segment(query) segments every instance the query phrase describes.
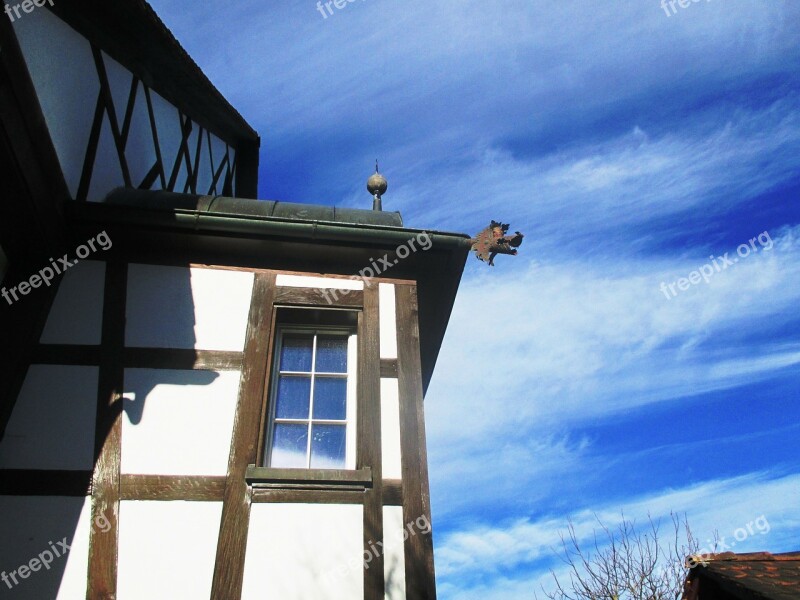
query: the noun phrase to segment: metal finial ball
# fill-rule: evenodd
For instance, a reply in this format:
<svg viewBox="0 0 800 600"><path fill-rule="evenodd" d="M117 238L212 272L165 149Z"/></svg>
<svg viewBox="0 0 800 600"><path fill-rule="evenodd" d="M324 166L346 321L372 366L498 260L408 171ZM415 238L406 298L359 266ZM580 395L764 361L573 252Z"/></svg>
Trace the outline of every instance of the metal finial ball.
<svg viewBox="0 0 800 600"><path fill-rule="evenodd" d="M371 195L380 197L387 191L388 185L388 181L379 173L377 172L368 179L367 188Z"/></svg>

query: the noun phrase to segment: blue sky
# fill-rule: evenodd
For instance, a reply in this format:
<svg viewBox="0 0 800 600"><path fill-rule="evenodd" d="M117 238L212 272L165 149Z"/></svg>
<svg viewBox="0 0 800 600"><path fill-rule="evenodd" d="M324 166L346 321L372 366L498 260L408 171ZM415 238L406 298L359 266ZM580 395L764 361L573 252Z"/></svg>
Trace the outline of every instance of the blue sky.
<svg viewBox="0 0 800 600"><path fill-rule="evenodd" d="M438 587L443 600L531 598L554 562L552 550L571 517L581 536L590 533L594 514L614 524L621 511L639 520L685 510L698 538L727 536L763 514L771 527L736 544L735 550L800 551L800 260L800 4L786 0L714 0L689 4L668 16L657 0L614 2L515 0L464 3L453 0L356 0L323 19L313 0L242 1L231 4L154 0L152 5L205 72L262 136L260 198L369 208L364 183L377 156L390 183L383 207L402 211L407 226L474 233L496 218L527 234L519 257L500 257L492 270L471 256L426 403ZM726 253L737 261L668 298L659 287L721 262ZM766 232L752 252L739 258L736 247Z"/></svg>

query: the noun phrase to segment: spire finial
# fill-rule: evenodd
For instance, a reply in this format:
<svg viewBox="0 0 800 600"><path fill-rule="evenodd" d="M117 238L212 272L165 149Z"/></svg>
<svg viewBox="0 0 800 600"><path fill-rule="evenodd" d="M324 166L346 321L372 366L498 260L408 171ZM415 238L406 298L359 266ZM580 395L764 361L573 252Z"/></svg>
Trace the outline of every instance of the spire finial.
<svg viewBox="0 0 800 600"><path fill-rule="evenodd" d="M378 159L376 159L376 172L368 180L367 185L367 189L373 197L373 210L382 211L382 196L386 191L388 187L388 182L380 173Z"/></svg>

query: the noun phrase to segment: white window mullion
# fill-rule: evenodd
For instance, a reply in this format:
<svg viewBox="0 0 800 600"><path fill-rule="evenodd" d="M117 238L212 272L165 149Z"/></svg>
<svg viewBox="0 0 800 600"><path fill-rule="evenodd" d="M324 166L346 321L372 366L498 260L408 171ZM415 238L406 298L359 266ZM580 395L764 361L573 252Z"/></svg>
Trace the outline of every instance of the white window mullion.
<svg viewBox="0 0 800 600"><path fill-rule="evenodd" d="M307 449L306 464L307 468L310 468L311 456L311 451L313 424L314 396L316 361L317 339L317 333L314 332L312 340L312 357L311 374L310 395L308 421Z"/></svg>
<svg viewBox="0 0 800 600"><path fill-rule="evenodd" d="M356 428L357 420L356 416L357 376L357 335L349 335L348 340L347 374L346 409L346 467L352 469L356 469L356 447L357 433Z"/></svg>

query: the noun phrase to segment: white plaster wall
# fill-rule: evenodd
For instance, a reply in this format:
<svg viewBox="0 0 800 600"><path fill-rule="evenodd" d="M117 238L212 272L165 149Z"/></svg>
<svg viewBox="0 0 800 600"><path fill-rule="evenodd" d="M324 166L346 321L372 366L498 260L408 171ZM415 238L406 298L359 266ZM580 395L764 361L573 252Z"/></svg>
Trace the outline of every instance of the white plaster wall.
<svg viewBox="0 0 800 600"><path fill-rule="evenodd" d="M138 85L125 152L129 170L132 181L137 182L142 182L156 160L155 146L150 125L146 97L142 85ZM130 73L118 63L106 55L104 57L117 115L125 115L131 83ZM207 153L201 151L203 155L200 161L200 165L208 165L208 158ZM156 179L153 187L161 187L160 179ZM194 127L193 132L198 130ZM171 162L166 158L167 163Z"/></svg>
<svg viewBox="0 0 800 600"><path fill-rule="evenodd" d="M89 42L45 7L17 17L11 11L9 18L12 22L35 87L51 137L69 189L73 197L77 194L95 107L94 101L99 91L98 79ZM136 183L141 181L156 159L149 119L142 88L139 84L125 153L132 180ZM102 201L110 190L125 183L122 174L107 115L103 120L88 197L88 201ZM151 92L161 154L168 169L172 166L182 139L177 109L155 93ZM103 52L103 58L117 118L121 120L126 111L132 76L130 72ZM197 193L206 194L212 178L207 146L204 142L201 146L200 168ZM219 165L226 150L225 143L212 135L215 168ZM181 191L188 175L185 163L181 161L175 190ZM189 137L189 146L194 156L199 128L195 124ZM235 152L230 150L230 164L235 164ZM19 2L9 2L10 7L19 6ZM160 186L160 180L156 180L154 187Z"/></svg>
<svg viewBox="0 0 800 600"><path fill-rule="evenodd" d="M80 262L68 270L64 275L41 337L41 343L50 344L69 344L88 345L101 344L101 338L105 274L105 262L87 260Z"/></svg>
<svg viewBox="0 0 800 600"><path fill-rule="evenodd" d="M110 122L107 116L102 121L87 198L91 202L101 202L110 191L125 184L120 161L117 153ZM130 91L130 74L123 70L118 71L115 64L105 52L101 52L109 80L112 98L121 96L119 89L126 87ZM115 101L117 119L123 119L126 109L119 109L120 103ZM117 75L127 74L127 86Z"/></svg>
<svg viewBox="0 0 800 600"><path fill-rule="evenodd" d="M380 339L380 358L387 359L397 358L397 336L396 317L395 288L395 284L390 284L380 283L379 288Z"/></svg>
<svg viewBox="0 0 800 600"><path fill-rule="evenodd" d="M23 579L17 574L17 585L9 576L9 585L0 581L0 597L15 600L40 600L44 599L71 600L86 597L86 591L91 510L89 498L43 497L22 497L0 496L0 570L8 575L23 565L39 569L29 573L27 578ZM58 543L65 539L69 550L65 553L63 546ZM49 568L45 567L41 560L49 562ZM54 546L60 557L52 551ZM34 559L39 562L30 563Z"/></svg>
<svg viewBox="0 0 800 600"><path fill-rule="evenodd" d="M209 350L243 351L254 278L253 272L131 264L129 268L127 311L126 345L134 347L189 348Z"/></svg>
<svg viewBox="0 0 800 600"><path fill-rule="evenodd" d="M384 506L383 511L384 541L384 551L385 600L406 600L404 549L404 536L409 533L404 530L403 513L402 507L390 506Z"/></svg>
<svg viewBox="0 0 800 600"><path fill-rule="evenodd" d="M181 128L175 107L168 102L157 93L151 91L152 106L158 134L160 150L166 165L173 165L179 149L181 140ZM186 180L186 167L181 164L174 188L177 191L182 191ZM166 168L173 169L172 166Z"/></svg>
<svg viewBox="0 0 800 600"><path fill-rule="evenodd" d="M363 597L363 507L358 505L286 504L264 504L252 505L244 577L243 600L260 600L264 598L279 598L283 600L353 600Z"/></svg>
<svg viewBox="0 0 800 600"><path fill-rule="evenodd" d="M287 287L320 288L345 289L354 290L363 290L364 286L363 281L359 279L354 280L348 279L293 275L279 274L276 278L276 285Z"/></svg>
<svg viewBox="0 0 800 600"><path fill-rule="evenodd" d="M210 597L222 508L221 502L193 502L123 501L120 506L119 528L118 583L118 600L164 599L176 600L194 600Z"/></svg>
<svg viewBox="0 0 800 600"><path fill-rule="evenodd" d="M96 98L99 91L99 84L89 42L46 8L37 8L30 14L21 13L23 18L15 19L13 26L34 84L39 102L69 189L73 197L77 192L90 133ZM122 185L121 176L115 185Z"/></svg>
<svg viewBox="0 0 800 600"><path fill-rule="evenodd" d="M122 423L121 473L177 475L226 475L240 376L240 372L183 371L144 369L128 369L125 373L125 412Z"/></svg>
<svg viewBox="0 0 800 600"><path fill-rule="evenodd" d="M382 470L384 479L402 479L401 463L400 420L399 388L398 380L394 378L381 378L381 430L382 452Z"/></svg>
<svg viewBox="0 0 800 600"><path fill-rule="evenodd" d="M95 422L99 369L95 367L32 365L29 369L0 445L0 469L39 469L92 470L93 464Z"/></svg>

